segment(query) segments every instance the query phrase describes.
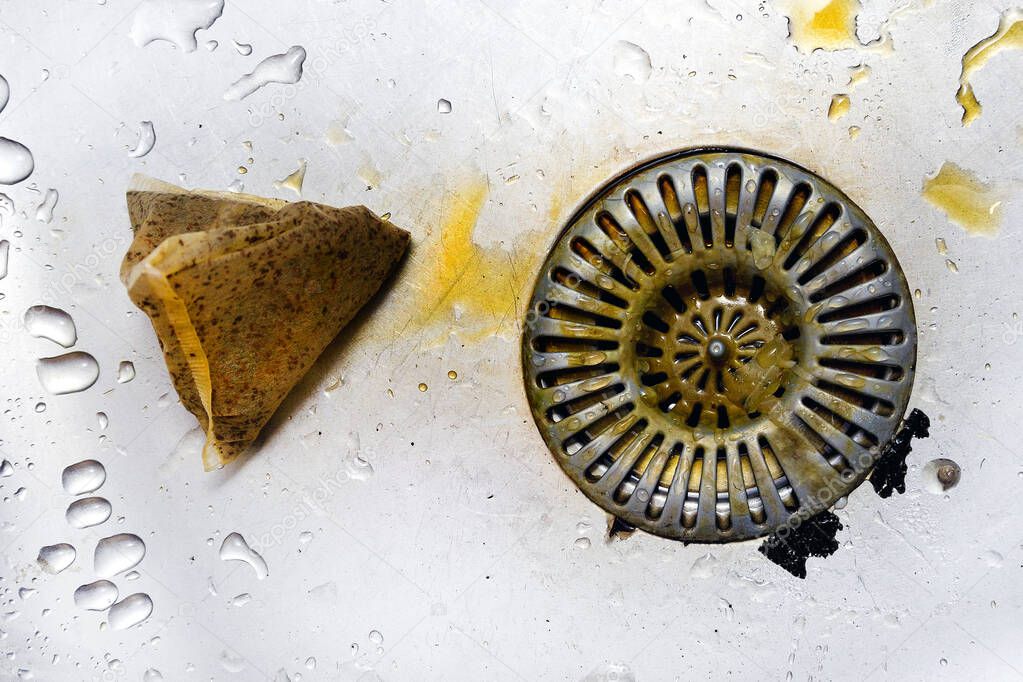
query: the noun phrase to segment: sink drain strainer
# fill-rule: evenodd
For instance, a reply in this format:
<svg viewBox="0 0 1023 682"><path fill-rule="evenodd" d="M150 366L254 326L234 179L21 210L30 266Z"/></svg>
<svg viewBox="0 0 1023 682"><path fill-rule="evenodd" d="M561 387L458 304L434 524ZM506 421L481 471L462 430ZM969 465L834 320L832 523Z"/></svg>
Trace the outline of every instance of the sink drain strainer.
<svg viewBox="0 0 1023 682"><path fill-rule="evenodd" d="M590 499L624 522L659 535L693 542L723 542L757 537L827 508L862 482L897 427L908 402L914 371L917 338L912 302L902 270L885 239L863 211L829 182L790 162L741 150L705 149L674 153L631 170L602 187L571 220L544 263L526 318L522 353L527 393L538 428L561 467Z"/></svg>

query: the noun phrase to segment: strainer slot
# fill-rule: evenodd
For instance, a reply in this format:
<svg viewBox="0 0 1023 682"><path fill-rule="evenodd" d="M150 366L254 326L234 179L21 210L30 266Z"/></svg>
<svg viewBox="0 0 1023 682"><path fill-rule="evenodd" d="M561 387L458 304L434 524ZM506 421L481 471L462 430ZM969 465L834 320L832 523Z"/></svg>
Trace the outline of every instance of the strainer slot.
<svg viewBox="0 0 1023 682"><path fill-rule="evenodd" d="M884 275L887 271L887 264L881 260L874 260L851 273L815 292L810 295L810 301L816 303L834 297L850 289L870 282Z"/></svg>
<svg viewBox="0 0 1023 682"><path fill-rule="evenodd" d="M809 201L813 193L811 186L806 183L800 183L794 186L777 223L774 233L776 245L780 246L782 242Z"/></svg>
<svg viewBox="0 0 1023 682"><path fill-rule="evenodd" d="M818 357L818 363L824 367L869 378L893 382L901 381L905 372L898 366L880 363L852 360L827 356Z"/></svg>
<svg viewBox="0 0 1023 682"><path fill-rule="evenodd" d="M693 253L693 246L689 231L683 213L683 209L679 201L674 182L670 176L665 174L660 176L657 181L658 190L664 207L675 231L676 237L682 250L689 254Z"/></svg>
<svg viewBox="0 0 1023 682"><path fill-rule="evenodd" d="M817 316L817 320L822 324L868 316L892 310L898 307L901 301L898 295L890 294L831 310L824 311Z"/></svg>

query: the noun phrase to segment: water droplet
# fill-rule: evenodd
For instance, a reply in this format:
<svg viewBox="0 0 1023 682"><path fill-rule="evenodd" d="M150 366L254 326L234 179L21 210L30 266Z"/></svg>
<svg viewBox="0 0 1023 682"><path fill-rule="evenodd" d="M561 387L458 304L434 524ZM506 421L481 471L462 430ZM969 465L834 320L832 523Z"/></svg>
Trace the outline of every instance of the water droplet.
<svg viewBox="0 0 1023 682"><path fill-rule="evenodd" d="M299 534L298 539L300 543L305 544L309 543L314 537L312 533L308 531L304 531Z"/></svg>
<svg viewBox="0 0 1023 682"><path fill-rule="evenodd" d="M437 109L438 113L443 114L450 114L452 111L452 103L446 99L442 98L438 100L437 105Z"/></svg>
<svg viewBox="0 0 1023 682"><path fill-rule="evenodd" d="M59 199L59 194L56 189L50 188L45 193L43 199L36 209L35 215L35 219L40 222L46 223L50 223L53 217L53 213Z"/></svg>
<svg viewBox="0 0 1023 682"><path fill-rule="evenodd" d="M111 504L103 497L88 497L76 500L69 505L66 512L66 520L72 526L80 529L100 525L109 519L112 509Z"/></svg>
<svg viewBox="0 0 1023 682"><path fill-rule="evenodd" d="M591 546L591 540L587 537L578 537L574 542L574 546L580 549L589 549Z"/></svg>
<svg viewBox="0 0 1023 682"><path fill-rule="evenodd" d="M296 195L301 196L307 167L307 162L304 158L299 160L298 168L282 179L274 182L274 186L277 190L288 189L294 192Z"/></svg>
<svg viewBox="0 0 1023 682"><path fill-rule="evenodd" d="M162 682L164 678L160 671L154 668L150 668L145 671L142 678L143 682Z"/></svg>
<svg viewBox="0 0 1023 682"><path fill-rule="evenodd" d="M23 317L25 328L31 336L50 340L66 348L73 346L77 340L77 333L75 323L69 314L63 310L45 305L37 305L28 308Z"/></svg>
<svg viewBox="0 0 1023 682"><path fill-rule="evenodd" d="M305 662L305 667L310 670L314 670L316 667L316 659L313 657L308 657Z"/></svg>
<svg viewBox="0 0 1023 682"><path fill-rule="evenodd" d="M34 159L30 150L22 144L4 137L0 137L0 184L11 185L18 183L29 177L34 169Z"/></svg>
<svg viewBox="0 0 1023 682"><path fill-rule="evenodd" d="M242 561L250 565L256 573L257 579L261 580L267 577L268 571L266 562L255 550L251 549L242 536L236 532L231 532L224 540L219 552L220 559L226 561Z"/></svg>
<svg viewBox="0 0 1023 682"><path fill-rule="evenodd" d="M129 156L135 158L140 158L146 156L154 148L156 140L155 129L151 121L141 121L139 124L138 138L135 147L129 151Z"/></svg>
<svg viewBox="0 0 1023 682"><path fill-rule="evenodd" d="M449 370L447 374L448 378L451 380L455 380L459 377L458 376L457 372L454 370Z"/></svg>
<svg viewBox="0 0 1023 682"><path fill-rule="evenodd" d="M623 40L617 42L613 49L613 69L616 74L640 83L648 81L652 73L652 66L650 57L648 52L637 44Z"/></svg>
<svg viewBox="0 0 1023 682"><path fill-rule="evenodd" d="M8 273L8 263L10 243L6 240L0 240L0 280L4 279Z"/></svg>
<svg viewBox="0 0 1023 682"><path fill-rule="evenodd" d="M58 395L78 392L89 388L95 383L99 375L99 367L94 357L86 352L76 351L65 355L39 359L36 365L37 375L43 388L49 392Z"/></svg>
<svg viewBox="0 0 1023 682"><path fill-rule="evenodd" d="M215 40L208 40L205 44L206 49L211 52L215 50L219 46L219 42Z"/></svg>
<svg viewBox="0 0 1023 682"><path fill-rule="evenodd" d="M0 463L0 477L8 477L14 474L14 470L13 465L7 459L3 459Z"/></svg>
<svg viewBox="0 0 1023 682"><path fill-rule="evenodd" d="M100 431L104 430L108 427L109 423L109 419L105 412L97 412L96 416L97 416L98 427Z"/></svg>
<svg viewBox="0 0 1023 682"><path fill-rule="evenodd" d="M941 494L955 487L960 482L961 474L961 469L955 461L945 458L937 458L927 463L922 470L922 476L925 490L935 494Z"/></svg>
<svg viewBox="0 0 1023 682"><path fill-rule="evenodd" d="M37 591L36 589L23 587L18 590L18 595L21 600L25 600L30 598L36 595Z"/></svg>
<svg viewBox="0 0 1023 682"><path fill-rule="evenodd" d="M46 408L47 407L45 402L38 402L34 407L34 409L36 413L40 413L45 412Z"/></svg>
<svg viewBox="0 0 1023 682"><path fill-rule="evenodd" d="M226 650L225 650L220 653L219 661L222 667L227 671L231 673L237 673L243 671L246 666L245 660L240 656Z"/></svg>
<svg viewBox="0 0 1023 682"><path fill-rule="evenodd" d="M950 272L955 273L959 272L958 266L955 262L950 259L946 259L946 266Z"/></svg>
<svg viewBox="0 0 1023 682"><path fill-rule="evenodd" d="M0 111L1 113L8 103L10 98L10 87L8 81L0 74Z"/></svg>
<svg viewBox="0 0 1023 682"><path fill-rule="evenodd" d="M285 53L270 56L260 62L252 72L243 76L233 84L223 95L224 100L234 101L243 99L262 87L270 83L291 84L297 83L301 79L303 71L303 64L306 58L306 51L300 46L292 46Z"/></svg>
<svg viewBox="0 0 1023 682"><path fill-rule="evenodd" d="M234 47L238 53L243 56L247 56L251 55L252 51L252 45L250 44L238 42L233 40Z"/></svg>
<svg viewBox="0 0 1023 682"><path fill-rule="evenodd" d="M119 364L117 378L118 383L127 383L133 380L136 375L136 371L134 365L131 361L121 361Z"/></svg>
<svg viewBox="0 0 1023 682"><path fill-rule="evenodd" d="M421 392L426 392L428 389L428 385L425 383L420 383L418 386L418 390Z"/></svg>
<svg viewBox="0 0 1023 682"><path fill-rule="evenodd" d="M209 29L222 14L224 7L224 0L144 0L136 11L130 33L132 39L136 46L144 47L155 41L167 41L186 52L192 52L198 47L195 35L200 29Z"/></svg>
<svg viewBox="0 0 1023 682"><path fill-rule="evenodd" d="M77 495L93 492L101 487L105 481L106 475L104 466L98 461L90 459L70 465L64 469L61 476L62 484L66 492L72 495Z"/></svg>
<svg viewBox="0 0 1023 682"><path fill-rule="evenodd" d="M146 620L151 614L153 610L153 601L146 593L135 593L112 605L108 614L108 623L113 630L122 630L138 624Z"/></svg>
<svg viewBox="0 0 1023 682"><path fill-rule="evenodd" d="M101 539L97 544L94 555L94 570L100 577L109 578L133 568L141 562L147 551L144 542L136 535L128 533L121 533Z"/></svg>
<svg viewBox="0 0 1023 682"><path fill-rule="evenodd" d="M54 574L60 573L71 565L74 561L76 557L76 551L74 547L67 543L59 543L53 545L45 546L40 549L37 558L37 562L43 570L49 573Z"/></svg>
<svg viewBox="0 0 1023 682"><path fill-rule="evenodd" d="M83 609L97 611L103 611L110 607L117 600L118 590L115 584L107 580L99 580L92 583L81 585L74 592L74 604Z"/></svg>
<svg viewBox="0 0 1023 682"><path fill-rule="evenodd" d="M370 642L374 644L379 645L383 643L384 639L382 633L377 630L371 630L368 636Z"/></svg>
<svg viewBox="0 0 1023 682"><path fill-rule="evenodd" d="M235 607L240 607L244 606L251 601L252 597L249 593L242 593L232 598L231 605Z"/></svg>

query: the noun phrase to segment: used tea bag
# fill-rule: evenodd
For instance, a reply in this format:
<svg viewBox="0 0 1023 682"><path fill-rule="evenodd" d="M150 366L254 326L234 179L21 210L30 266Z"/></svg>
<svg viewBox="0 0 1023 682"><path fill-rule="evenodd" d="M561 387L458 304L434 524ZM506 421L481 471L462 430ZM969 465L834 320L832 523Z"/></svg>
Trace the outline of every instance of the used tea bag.
<svg viewBox="0 0 1023 682"><path fill-rule="evenodd" d="M407 250L410 234L362 207L337 208L305 201L289 202L233 193L193 192L137 175L126 197L134 238L121 267L121 277L133 302L149 315L181 401L198 419L207 435L202 459L206 470L217 468L239 456L256 437L278 406L336 335L375 294Z"/></svg>

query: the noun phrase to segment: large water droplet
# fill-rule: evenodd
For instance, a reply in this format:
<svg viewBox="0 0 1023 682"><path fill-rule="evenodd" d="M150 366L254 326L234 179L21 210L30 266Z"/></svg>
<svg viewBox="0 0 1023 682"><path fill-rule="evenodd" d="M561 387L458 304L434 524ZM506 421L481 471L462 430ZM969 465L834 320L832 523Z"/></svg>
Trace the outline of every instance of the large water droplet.
<svg viewBox="0 0 1023 682"><path fill-rule="evenodd" d="M8 263L10 243L6 240L0 240L0 280L4 279L8 273Z"/></svg>
<svg viewBox="0 0 1023 682"><path fill-rule="evenodd" d="M252 45L250 44L238 42L233 40L234 47L238 53L243 56L247 56L251 55L252 51Z"/></svg>
<svg viewBox="0 0 1023 682"><path fill-rule="evenodd" d="M453 108L451 101L442 97L441 99L438 99L437 105L437 109L438 113L443 114L449 114L452 112Z"/></svg>
<svg viewBox="0 0 1023 682"><path fill-rule="evenodd" d="M94 569L99 576L109 578L131 569L140 563L145 555L146 549L144 542L135 534L123 533L101 539L97 544L94 556Z"/></svg>
<svg viewBox="0 0 1023 682"><path fill-rule="evenodd" d="M641 83L649 80L652 72L652 66L650 57L646 50L634 43L626 41L618 41L614 47L613 67L616 74Z"/></svg>
<svg viewBox="0 0 1023 682"><path fill-rule="evenodd" d="M126 383L132 381L136 375L134 364L130 361L120 361L118 368L118 372L117 379L118 383Z"/></svg>
<svg viewBox="0 0 1023 682"><path fill-rule="evenodd" d="M129 157L140 158L145 156L155 147L156 137L155 130L152 121L141 121L139 127L138 140L135 147L129 153Z"/></svg>
<svg viewBox="0 0 1023 682"><path fill-rule="evenodd" d="M45 193L43 199L36 209L35 216L36 220L40 222L49 223L52 221L53 213L59 199L59 194L57 190L53 188L49 188Z"/></svg>
<svg viewBox="0 0 1023 682"><path fill-rule="evenodd" d="M105 481L106 475L104 466L98 461L90 459L71 464L64 469L61 476L62 484L66 492L72 495L76 495L93 492L101 487Z"/></svg>
<svg viewBox="0 0 1023 682"><path fill-rule="evenodd" d="M185 52L193 52L197 47L196 34L198 30L209 29L222 14L224 7L224 0L144 0L136 11L130 35L136 46L143 47L155 41L169 41Z"/></svg>
<svg viewBox="0 0 1023 682"><path fill-rule="evenodd" d="M34 159L30 150L22 144L4 137L0 137L0 184L12 185L22 181L30 175L34 169Z"/></svg>
<svg viewBox="0 0 1023 682"><path fill-rule="evenodd" d="M300 159L298 168L281 180L274 182L274 187L279 190L286 188L296 193L296 195L301 196L307 165L306 159Z"/></svg>
<svg viewBox="0 0 1023 682"><path fill-rule="evenodd" d="M145 671L142 678L143 682L162 682L164 678L160 671L154 668L150 668Z"/></svg>
<svg viewBox="0 0 1023 682"><path fill-rule="evenodd" d="M86 610L101 611L106 610L117 600L118 590L115 584L107 580L99 580L92 583L81 585L74 591L74 603L79 607Z"/></svg>
<svg viewBox="0 0 1023 682"><path fill-rule="evenodd" d="M103 497L88 497L76 500L70 504L66 512L66 521L75 528L87 528L102 524L110 517L112 509L111 504Z"/></svg>
<svg viewBox="0 0 1023 682"><path fill-rule="evenodd" d="M26 329L31 336L50 340L66 348L73 346L77 340L77 335L75 323L69 314L63 310L45 305L39 305L28 308L23 318Z"/></svg>
<svg viewBox="0 0 1023 682"><path fill-rule="evenodd" d="M224 93L223 98L227 100L240 100L248 96L260 88L270 83L291 84L297 83L302 76L306 52L301 46L292 46L285 53L270 56L259 63L252 72L241 77Z"/></svg>
<svg viewBox="0 0 1023 682"><path fill-rule="evenodd" d="M92 386L99 377L99 367L94 357L80 350L60 356L44 358L37 361L36 369L39 380L44 389L53 394L65 394L79 392Z"/></svg>
<svg viewBox="0 0 1023 682"><path fill-rule="evenodd" d="M122 630L138 624L146 620L151 614L153 610L153 601L146 593L135 593L112 605L108 614L108 625L115 630Z"/></svg>
<svg viewBox="0 0 1023 682"><path fill-rule="evenodd" d="M40 549L37 558L37 562L43 570L49 573L54 574L60 573L71 565L74 561L76 557L76 551L74 547L67 543L59 543L53 545L45 546Z"/></svg>
<svg viewBox="0 0 1023 682"><path fill-rule="evenodd" d="M9 460L5 459L0 462L0 477L8 477L13 475L14 471L13 466Z"/></svg>
<svg viewBox="0 0 1023 682"><path fill-rule="evenodd" d="M219 552L221 560L228 561L232 560L245 562L251 566L260 580L266 578L268 574L268 568L266 562L257 552L250 548L242 536L236 532L231 532L224 540Z"/></svg>
<svg viewBox="0 0 1023 682"><path fill-rule="evenodd" d="M8 103L10 98L10 89L8 81L0 74L0 111L1 113Z"/></svg>

